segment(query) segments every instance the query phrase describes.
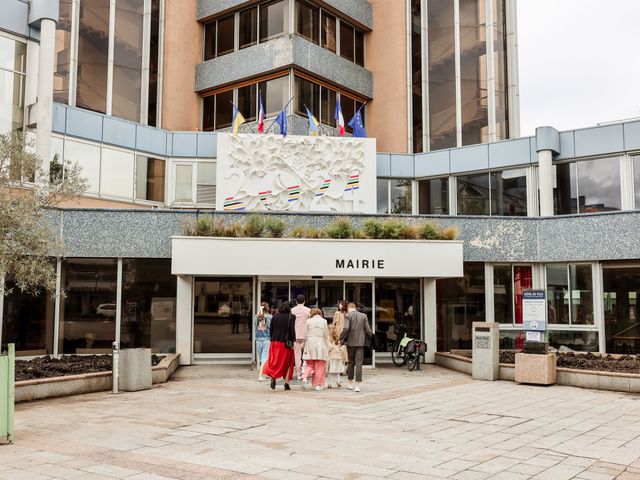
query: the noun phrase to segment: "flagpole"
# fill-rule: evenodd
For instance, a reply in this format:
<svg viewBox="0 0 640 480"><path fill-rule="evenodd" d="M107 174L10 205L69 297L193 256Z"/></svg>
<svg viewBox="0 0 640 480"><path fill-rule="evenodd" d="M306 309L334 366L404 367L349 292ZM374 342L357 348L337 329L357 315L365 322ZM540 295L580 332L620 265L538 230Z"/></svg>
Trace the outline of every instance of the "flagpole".
<svg viewBox="0 0 640 480"><path fill-rule="evenodd" d="M322 125L320 121L318 121L318 126L325 134L326 137L326 132L322 126ZM304 108L309 112L311 112L306 105L307 104L303 104Z"/></svg>
<svg viewBox="0 0 640 480"><path fill-rule="evenodd" d="M267 134L273 126L275 123L278 117L277 115L276 117L271 123L267 130L266 129L265 134ZM289 105L292 101L294 97L292 96L285 106L284 106L282 110L284 111Z"/></svg>
<svg viewBox="0 0 640 480"><path fill-rule="evenodd" d="M230 100L229 101L233 107L237 112L241 113L240 109ZM252 133L256 133L252 127L248 122L247 124L245 119L245 121L246 125L248 126Z"/></svg>

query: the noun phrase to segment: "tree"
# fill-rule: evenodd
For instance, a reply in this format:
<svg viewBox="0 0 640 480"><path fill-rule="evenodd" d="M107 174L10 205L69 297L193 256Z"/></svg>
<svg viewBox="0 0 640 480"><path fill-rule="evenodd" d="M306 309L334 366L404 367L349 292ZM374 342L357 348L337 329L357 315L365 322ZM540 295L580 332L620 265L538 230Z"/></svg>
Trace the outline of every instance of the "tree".
<svg viewBox="0 0 640 480"><path fill-rule="evenodd" d="M87 183L81 176L81 167L60 160L56 154L50 165L50 178L45 178L39 159L33 152L33 147L21 133L14 132L10 134L0 134L0 279L12 280L12 288L6 288L4 284L0 285L3 294L7 295L15 288L30 294L37 294L43 291L55 293L56 279L55 264L51 261L52 257L61 256L63 252L61 239L46 217L46 211L63 201L82 195L86 189Z"/></svg>

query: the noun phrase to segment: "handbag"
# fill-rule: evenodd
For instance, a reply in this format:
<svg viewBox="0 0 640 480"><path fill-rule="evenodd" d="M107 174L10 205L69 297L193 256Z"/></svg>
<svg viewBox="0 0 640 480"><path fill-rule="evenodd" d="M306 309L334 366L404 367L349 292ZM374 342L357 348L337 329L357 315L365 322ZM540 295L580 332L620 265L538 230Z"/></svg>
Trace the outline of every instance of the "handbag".
<svg viewBox="0 0 640 480"><path fill-rule="evenodd" d="M294 343L294 342L290 337L290 328L291 316L290 314L289 319L287 325L287 329L285 343L286 348L291 349L293 349Z"/></svg>

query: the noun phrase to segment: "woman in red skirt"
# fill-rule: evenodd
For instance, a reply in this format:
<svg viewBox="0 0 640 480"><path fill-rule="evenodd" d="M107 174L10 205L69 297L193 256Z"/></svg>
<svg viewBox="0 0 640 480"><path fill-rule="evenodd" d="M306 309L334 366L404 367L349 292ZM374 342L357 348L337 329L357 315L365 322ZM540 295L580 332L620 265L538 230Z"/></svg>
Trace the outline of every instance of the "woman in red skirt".
<svg viewBox="0 0 640 480"><path fill-rule="evenodd" d="M286 344L288 339L292 345L295 340L295 316L291 314L291 304L285 301L279 308L279 312L273 316L271 321L270 340L271 340L267 362L263 368L263 374L267 376L271 377L271 389L275 390L276 385L276 381L279 377L284 379L284 390L290 390L289 382L293 376L294 358L294 352L293 348L287 348Z"/></svg>

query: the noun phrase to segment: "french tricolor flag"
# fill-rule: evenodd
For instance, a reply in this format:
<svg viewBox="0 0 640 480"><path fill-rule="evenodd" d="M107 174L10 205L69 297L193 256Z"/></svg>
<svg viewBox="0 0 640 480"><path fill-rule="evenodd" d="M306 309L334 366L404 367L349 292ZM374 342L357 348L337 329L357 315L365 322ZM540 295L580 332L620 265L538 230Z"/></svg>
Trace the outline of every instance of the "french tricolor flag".
<svg viewBox="0 0 640 480"><path fill-rule="evenodd" d="M345 135L345 124L339 98L337 98L336 101L335 117L336 123L336 128L338 128L340 137Z"/></svg>
<svg viewBox="0 0 640 480"><path fill-rule="evenodd" d="M262 101L261 92L259 95L259 106L258 119L258 123L257 127L259 133L264 133L265 115Z"/></svg>

